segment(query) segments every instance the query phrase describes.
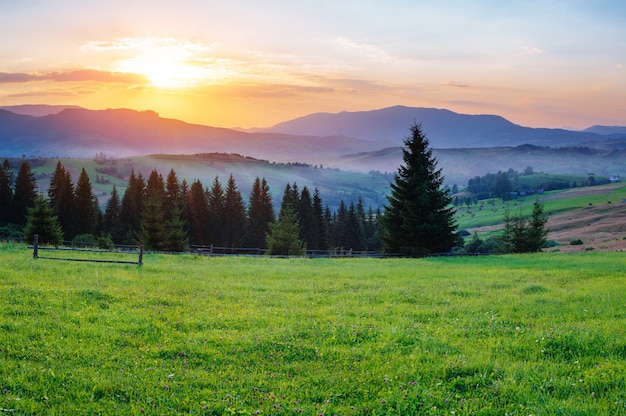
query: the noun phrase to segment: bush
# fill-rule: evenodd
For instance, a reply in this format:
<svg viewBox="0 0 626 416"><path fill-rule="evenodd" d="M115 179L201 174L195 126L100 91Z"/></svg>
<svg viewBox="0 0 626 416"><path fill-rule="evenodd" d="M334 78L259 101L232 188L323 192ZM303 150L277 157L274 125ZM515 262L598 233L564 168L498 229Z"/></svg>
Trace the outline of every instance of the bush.
<svg viewBox="0 0 626 416"><path fill-rule="evenodd" d="M95 244L96 240L95 236L91 234L77 234L72 241L72 246L77 247L82 247L91 246Z"/></svg>
<svg viewBox="0 0 626 416"><path fill-rule="evenodd" d="M570 245L582 245L584 244L582 240L580 239L575 239L570 242Z"/></svg>

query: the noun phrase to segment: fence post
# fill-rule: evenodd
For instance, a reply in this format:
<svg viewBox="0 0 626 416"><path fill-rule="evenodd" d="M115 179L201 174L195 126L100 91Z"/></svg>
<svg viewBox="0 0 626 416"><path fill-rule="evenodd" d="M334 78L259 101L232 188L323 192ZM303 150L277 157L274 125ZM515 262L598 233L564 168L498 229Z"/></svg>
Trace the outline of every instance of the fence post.
<svg viewBox="0 0 626 416"><path fill-rule="evenodd" d="M34 236L33 249L33 257L34 259L38 259L38 234L35 234Z"/></svg>
<svg viewBox="0 0 626 416"><path fill-rule="evenodd" d="M142 245L140 245L139 250L138 266L142 266L143 262L143 258L144 246Z"/></svg>

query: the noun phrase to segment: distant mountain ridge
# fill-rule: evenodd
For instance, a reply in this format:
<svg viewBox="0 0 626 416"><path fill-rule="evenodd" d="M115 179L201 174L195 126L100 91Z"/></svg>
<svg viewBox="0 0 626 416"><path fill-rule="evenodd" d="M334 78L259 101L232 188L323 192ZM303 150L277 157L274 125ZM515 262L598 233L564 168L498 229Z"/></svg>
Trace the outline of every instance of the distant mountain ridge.
<svg viewBox="0 0 626 416"><path fill-rule="evenodd" d="M402 145L402 139L406 137L409 131L409 126L415 122L420 123L433 148L454 148L516 146L526 144L555 147L576 146L609 139L622 138L626 139L626 134L617 127L601 132L593 131L574 131L562 129L534 128L519 126L497 115L472 115L460 114L444 109L395 106L377 110L352 112L328 113L316 113L278 124L272 127L252 130L258 132L276 132L286 134L293 134L322 136L335 134L353 137L388 145Z"/></svg>
<svg viewBox="0 0 626 416"><path fill-rule="evenodd" d="M616 163L613 154L622 157L626 147L626 127L595 126L585 131L532 128L517 125L499 116L458 114L449 110L398 106L370 111L313 114L279 124L269 128L244 131L186 123L179 120L163 118L153 111L139 111L124 109L94 110L65 106L28 106L18 109L23 112L50 112L42 116L26 115L0 109L0 157L69 157L88 158L102 152L111 157L164 154L232 153L277 163L304 163L347 170L395 172L401 161L400 149L412 123L420 123L445 170L444 174L460 184L467 175L473 176L508 168L522 169L529 166L539 169L539 157L543 166L564 169L559 171L545 169L553 173L569 173L574 162L577 170L615 173L626 176L619 158ZM549 152L551 148L589 147L598 152L594 156L584 152ZM569 164L560 164L550 158L570 159Z"/></svg>

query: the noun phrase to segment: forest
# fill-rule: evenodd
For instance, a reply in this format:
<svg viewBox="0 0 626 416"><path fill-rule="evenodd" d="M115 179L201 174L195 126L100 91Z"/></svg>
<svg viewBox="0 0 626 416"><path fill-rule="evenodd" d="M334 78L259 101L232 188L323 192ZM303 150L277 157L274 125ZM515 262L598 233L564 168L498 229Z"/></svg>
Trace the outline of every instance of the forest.
<svg viewBox="0 0 626 416"><path fill-rule="evenodd" d="M189 250L190 246L209 245L220 247L235 247L268 248L267 237L271 227L288 210L293 212L302 246L309 250L326 250L332 248L341 248L357 250L380 250L378 217L381 211L365 208L361 200L347 204L343 200L334 212L323 202L317 189L312 191L305 186L300 189L296 183L286 183L279 208L274 206L269 187L264 178L256 178L246 204L232 174L224 185L216 175L210 186L205 186L199 179L189 183L185 180L180 181L173 168L165 178L154 169L146 178L139 172L132 171L123 195L114 187L103 211L99 206L88 175L83 168L75 184L67 169L58 161L46 196L38 192L36 181L28 161L23 161L16 173L6 159L0 168L0 236L32 238L29 222L39 221L39 234L43 216L51 228L59 227L49 233L48 242L54 244L73 241L97 241L101 247L116 244L142 244L149 250L176 252Z"/></svg>

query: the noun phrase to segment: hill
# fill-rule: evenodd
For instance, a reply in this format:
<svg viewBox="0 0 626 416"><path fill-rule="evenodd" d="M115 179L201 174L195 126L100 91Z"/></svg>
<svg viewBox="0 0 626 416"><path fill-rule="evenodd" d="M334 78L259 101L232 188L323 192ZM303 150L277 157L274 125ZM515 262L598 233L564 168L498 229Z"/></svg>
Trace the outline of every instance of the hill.
<svg viewBox="0 0 626 416"><path fill-rule="evenodd" d="M346 203L357 202L359 197L363 199L365 207L371 206L374 210L384 204L389 187L390 176L375 173L367 174L296 163L275 163L234 154L206 153L193 155L156 155L138 156L118 159L110 158L68 158L64 159L48 158L31 159L30 163L40 191L47 192L52 175L58 160L70 173L75 183L82 168L85 168L101 207L105 206L114 185L123 193L132 169L147 178L152 170L156 170L166 178L172 168L182 182L183 178L190 184L198 178L204 185L209 187L217 175L224 186L231 173L247 202L255 177L265 178L268 183L274 202L280 202L286 183L297 183L300 189L306 185L311 191L318 187L324 203L335 209L343 199ZM11 159L12 166L17 169L20 159Z"/></svg>
<svg viewBox="0 0 626 416"><path fill-rule="evenodd" d="M555 241L559 245L545 250L566 252L577 251L626 251L626 245L626 201L626 187L623 183L599 186L583 187L548 193L539 197L544 206L544 211L548 216L548 239ZM480 237L487 237L503 228L504 210L508 205L512 213L523 212L529 214L536 197L532 196L504 203L498 200L494 205L485 204L481 207L458 208L459 227L472 233L477 232ZM573 240L582 240L582 245L569 245Z"/></svg>
<svg viewBox="0 0 626 416"><path fill-rule="evenodd" d="M529 166L537 172L560 173L584 175L594 174L604 176L615 174L626 177L626 149L619 150L611 149L595 149L584 147L551 148L528 145L512 147L450 149L434 149L433 154L436 158L448 184L466 184L469 178L511 169L522 171ZM401 147L390 147L377 151L347 155L333 161L331 165L342 169L360 171L377 170L381 172L394 172L402 162Z"/></svg>
<svg viewBox="0 0 626 416"><path fill-rule="evenodd" d="M531 128L517 125L499 116L493 115L473 115L459 114L445 109L423 108L396 106L382 109L369 111L332 113L315 113L267 128L253 130L259 132L275 132L285 134L316 135L316 136L339 135L363 139L388 146L399 146L408 133L408 127L415 122L421 123L424 132L428 137L433 148L441 149L446 148L489 147L516 146L526 144L555 147L571 146L624 136L623 132L611 131L605 134L592 131L573 131L561 129Z"/></svg>
<svg viewBox="0 0 626 416"><path fill-rule="evenodd" d="M247 156L279 162L303 162L322 165L328 158L364 150L374 150L376 145L357 139L337 136L323 137L314 137L268 133L248 133L227 129L191 124L172 119L161 118L157 113L150 111L140 112L126 109L94 110L74 108L63 110L56 114L37 117L0 110L0 157L18 157L22 155L46 157L90 157L101 152L111 156L121 157L161 153L172 154L187 154L217 152L243 154Z"/></svg>

